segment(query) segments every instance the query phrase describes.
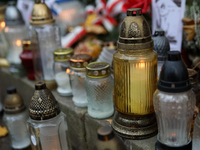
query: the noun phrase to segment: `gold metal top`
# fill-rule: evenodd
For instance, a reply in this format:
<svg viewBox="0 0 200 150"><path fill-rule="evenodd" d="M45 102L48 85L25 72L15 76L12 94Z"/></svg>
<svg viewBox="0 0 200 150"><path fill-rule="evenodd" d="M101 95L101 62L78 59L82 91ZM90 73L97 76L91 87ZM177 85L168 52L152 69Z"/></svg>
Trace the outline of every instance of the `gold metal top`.
<svg viewBox="0 0 200 150"><path fill-rule="evenodd" d="M74 52L72 48L60 48L62 49L58 49L53 52L54 56L54 60L57 61L69 61L72 56L73 56L73 52Z"/></svg>
<svg viewBox="0 0 200 150"><path fill-rule="evenodd" d="M111 73L110 69L110 65L108 63L104 62L93 62L86 66L86 76L92 78L103 78L109 76Z"/></svg>
<svg viewBox="0 0 200 150"><path fill-rule="evenodd" d="M34 120L43 120L50 119L56 116L60 113L60 109L58 103L53 95L49 89L47 88L45 83L43 82L37 82L35 85L35 90L34 94L31 99L29 111L30 118Z"/></svg>
<svg viewBox="0 0 200 150"><path fill-rule="evenodd" d="M40 25L51 24L55 22L55 19L53 19L51 11L48 7L44 2L43 0L41 3L41 0L35 0L35 3L33 7L32 14L30 22L31 25Z"/></svg>
<svg viewBox="0 0 200 150"><path fill-rule="evenodd" d="M75 70L84 70L87 65L91 62L92 58L93 57L87 54L78 54L73 56L72 56L70 60L70 68L71 68Z"/></svg>
<svg viewBox="0 0 200 150"><path fill-rule="evenodd" d="M17 93L16 92L16 88L14 87L8 87L7 90L7 95L4 102L4 109L5 113L12 114L20 113L21 112L25 109L25 107L22 97Z"/></svg>
<svg viewBox="0 0 200 150"><path fill-rule="evenodd" d="M143 17L141 8L135 8L133 9L128 9L127 11L127 15L123 21L120 31L119 39L117 44L119 49L130 50L139 50L151 48L153 46L153 42L151 38L151 34L149 26L147 22L144 17Z"/></svg>

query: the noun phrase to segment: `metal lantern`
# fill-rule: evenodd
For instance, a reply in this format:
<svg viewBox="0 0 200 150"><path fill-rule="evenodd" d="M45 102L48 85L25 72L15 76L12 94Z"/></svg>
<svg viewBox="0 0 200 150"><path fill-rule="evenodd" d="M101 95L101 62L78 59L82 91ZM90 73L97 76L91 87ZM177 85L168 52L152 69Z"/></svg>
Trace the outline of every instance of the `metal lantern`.
<svg viewBox="0 0 200 150"><path fill-rule="evenodd" d="M20 54L22 53L22 40L26 38L27 34L27 28L24 23L24 21L20 12L15 5L15 2L12 2L12 1L8 3L8 6L5 12L5 21L6 25L4 29L4 32L9 45L9 49L7 57L8 62L11 64L10 72L16 75L22 76L26 73L25 72L21 64Z"/></svg>
<svg viewBox="0 0 200 150"><path fill-rule="evenodd" d="M158 82L157 90L155 91L153 100L158 126L158 132L157 139L159 144L164 145L172 149L176 149L180 148L180 150L186 146L187 148L191 140L190 134L196 100L195 95L192 90L191 84L188 76L188 72L186 67L184 63L181 59L181 55L179 51L172 51L168 53L168 57L162 68L162 70L160 74L160 78Z"/></svg>
<svg viewBox="0 0 200 150"><path fill-rule="evenodd" d="M165 36L165 34L164 30L160 29L157 29L152 37L152 38L154 42L154 51L157 52L158 56L157 69L157 76L159 79L160 72L162 67L164 63L167 58L167 52L170 51L170 45L168 40Z"/></svg>
<svg viewBox="0 0 200 150"><path fill-rule="evenodd" d="M4 114L3 119L7 128L8 129L11 140L11 144L12 148L17 149L22 149L28 147L30 144L30 142L27 127L26 122L29 116L24 104L22 97L18 94L15 87L8 87L7 90L7 95L5 99L4 106Z"/></svg>
<svg viewBox="0 0 200 150"><path fill-rule="evenodd" d="M151 36L150 29L147 22L143 16L140 8L134 9L127 9L127 15L122 23L117 47L117 52L113 55L114 75L114 101L116 110L112 124L113 130L121 136L126 138L137 139L142 139L151 137L157 134L157 127L153 104L153 93L155 92L157 83L157 54L153 50L153 42Z"/></svg>
<svg viewBox="0 0 200 150"><path fill-rule="evenodd" d="M35 84L35 90L34 94L31 99L29 111L29 115L30 117L27 122L28 122L28 127L30 136L31 144L33 150L37 149L38 150L67 150L69 149L69 145L68 139L66 134L67 132L67 126L65 118L65 116L60 110L58 103L55 99L55 98L44 82L39 82Z"/></svg>
<svg viewBox="0 0 200 150"><path fill-rule="evenodd" d="M59 28L58 26L54 24L55 20L53 18L50 10L46 4L45 5L44 0L35 0L35 3L33 7L32 14L30 22L31 26L29 28L29 35L32 40L34 39L34 40L38 41L38 49L35 54L34 57L35 74L36 80L45 81L47 85L48 88L52 89L56 88L56 83L54 78L53 65L54 60L53 55L53 51L61 47L60 33ZM38 65L40 66L42 67L38 67Z"/></svg>

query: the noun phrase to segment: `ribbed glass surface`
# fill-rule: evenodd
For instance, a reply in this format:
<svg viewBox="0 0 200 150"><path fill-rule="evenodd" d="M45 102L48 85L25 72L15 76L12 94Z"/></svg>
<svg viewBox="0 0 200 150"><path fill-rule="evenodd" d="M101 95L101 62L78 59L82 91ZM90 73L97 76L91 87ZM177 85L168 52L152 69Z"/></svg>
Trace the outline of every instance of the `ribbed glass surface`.
<svg viewBox="0 0 200 150"><path fill-rule="evenodd" d="M196 117L194 125L193 138L192 150L199 150L200 148L200 115L199 113L197 117Z"/></svg>
<svg viewBox="0 0 200 150"><path fill-rule="evenodd" d="M153 103L153 93L155 92L157 83L157 57L156 53L151 50L137 51L133 52L127 51L122 51L118 50L118 52L114 54L114 85L115 83L114 92L115 96L114 99L115 105L117 110L122 113L138 115L145 115L154 112Z"/></svg>
<svg viewBox="0 0 200 150"><path fill-rule="evenodd" d="M186 92L178 93L168 93L157 90L156 91L154 95L154 106L157 119L158 129L158 139L160 142L169 146L182 146L187 144L190 140L190 133L192 120L196 101L195 96L195 94L190 90Z"/></svg>

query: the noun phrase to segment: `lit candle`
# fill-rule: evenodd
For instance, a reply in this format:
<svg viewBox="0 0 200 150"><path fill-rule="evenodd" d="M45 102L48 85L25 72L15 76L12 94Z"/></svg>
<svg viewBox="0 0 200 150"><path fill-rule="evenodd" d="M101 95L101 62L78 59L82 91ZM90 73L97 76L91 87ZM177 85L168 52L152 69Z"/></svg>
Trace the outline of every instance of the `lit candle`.
<svg viewBox="0 0 200 150"><path fill-rule="evenodd" d="M60 72L59 72L55 74L55 79L58 85L58 86L57 90L60 95L64 96L71 95L72 89L71 91L70 81L69 74L70 70L68 68L65 73L64 71Z"/></svg>
<svg viewBox="0 0 200 150"><path fill-rule="evenodd" d="M53 66L55 78L56 81L58 86L57 91L61 96L71 96L72 94L71 86L70 81L69 75L70 73L69 65L69 61L70 57L73 55L73 49L69 48L61 48L63 49L58 49L54 51L54 64Z"/></svg>

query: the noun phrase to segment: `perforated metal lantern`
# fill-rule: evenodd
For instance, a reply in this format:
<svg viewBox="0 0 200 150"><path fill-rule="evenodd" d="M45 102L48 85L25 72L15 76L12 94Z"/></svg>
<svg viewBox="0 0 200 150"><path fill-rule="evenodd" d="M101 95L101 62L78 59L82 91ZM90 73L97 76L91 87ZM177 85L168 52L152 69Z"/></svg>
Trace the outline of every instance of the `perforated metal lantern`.
<svg viewBox="0 0 200 150"><path fill-rule="evenodd" d="M65 118L66 117L60 110L58 103L53 95L44 82L39 82L35 84L35 91L31 99L29 111L29 115L30 117L27 122L29 131L32 149L42 150L42 149L46 150L55 149L60 150L64 149L68 150L69 148L67 132L67 126Z"/></svg>

